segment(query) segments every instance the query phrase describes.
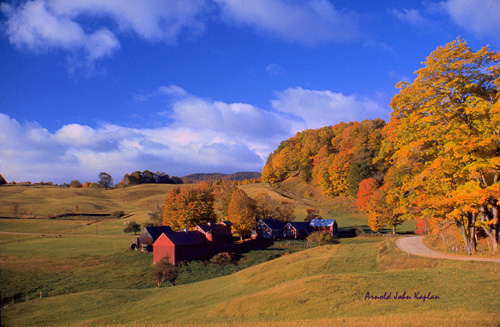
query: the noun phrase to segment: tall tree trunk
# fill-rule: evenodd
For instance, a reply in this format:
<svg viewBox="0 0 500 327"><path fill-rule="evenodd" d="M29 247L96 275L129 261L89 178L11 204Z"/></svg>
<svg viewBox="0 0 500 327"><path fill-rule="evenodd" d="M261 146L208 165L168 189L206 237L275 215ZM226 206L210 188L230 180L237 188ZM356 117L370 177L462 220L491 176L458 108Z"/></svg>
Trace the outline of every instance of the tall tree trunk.
<svg viewBox="0 0 500 327"><path fill-rule="evenodd" d="M469 255L475 254L477 241L476 240L476 225L475 227L476 215L473 213L469 213L468 216L468 227L469 231L468 236L470 240L470 248Z"/></svg>
<svg viewBox="0 0 500 327"><path fill-rule="evenodd" d="M498 249L498 220L491 224L487 227L484 226L482 227L486 234L492 239L493 247L493 252L496 252ZM492 209L491 214L487 209L486 204L482 204L480 208L480 222L486 222L492 218L494 219L498 219L498 207L496 203L492 205Z"/></svg>
<svg viewBox="0 0 500 327"><path fill-rule="evenodd" d="M499 200L494 199L492 205L492 211L494 222L492 225L492 229L491 227L493 233L492 237L493 245L493 252L499 251L498 250L500 234L500 224L499 220L500 212L500 207L498 201Z"/></svg>
<svg viewBox="0 0 500 327"><path fill-rule="evenodd" d="M471 236L470 233L471 229L470 228L470 219L466 219L468 220L467 225L465 224L464 217L460 217L462 218L455 220L457 226L463 238L464 244L467 252L470 256L474 251L475 250L474 239L474 235Z"/></svg>

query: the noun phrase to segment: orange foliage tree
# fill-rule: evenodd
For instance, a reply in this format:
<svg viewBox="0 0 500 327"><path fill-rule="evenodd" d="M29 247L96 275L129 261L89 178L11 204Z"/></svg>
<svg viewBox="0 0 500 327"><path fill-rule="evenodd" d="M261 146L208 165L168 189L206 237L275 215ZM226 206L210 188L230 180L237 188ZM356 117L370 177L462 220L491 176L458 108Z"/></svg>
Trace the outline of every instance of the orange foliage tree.
<svg viewBox="0 0 500 327"><path fill-rule="evenodd" d="M400 91L391 101L392 110L391 120L384 130L385 136L378 159L387 165L396 167L409 166L407 178L402 181L398 202L405 217L410 218L415 215L414 207L419 206L418 212L424 212L432 220L453 220L460 231L468 253L473 254L476 246L476 232L479 227L492 239L494 250L498 249L498 219L500 191L500 119L499 91L500 81L500 54L485 47L475 52L470 49L464 40L458 39L448 44L437 48L427 59L423 67L416 72L417 76L413 83L402 82L398 84Z"/></svg>
<svg viewBox="0 0 500 327"><path fill-rule="evenodd" d="M214 198L211 187L206 184L201 184L196 188L174 188L169 191L166 196L163 207L163 225L168 226L175 230L194 227L199 224L215 223L217 217L214 211Z"/></svg>
<svg viewBox="0 0 500 327"><path fill-rule="evenodd" d="M239 234L241 239L248 235L254 225L255 227L256 218L255 201L247 195L242 189L237 189L232 192L231 199L228 210L228 219L232 222L234 230Z"/></svg>

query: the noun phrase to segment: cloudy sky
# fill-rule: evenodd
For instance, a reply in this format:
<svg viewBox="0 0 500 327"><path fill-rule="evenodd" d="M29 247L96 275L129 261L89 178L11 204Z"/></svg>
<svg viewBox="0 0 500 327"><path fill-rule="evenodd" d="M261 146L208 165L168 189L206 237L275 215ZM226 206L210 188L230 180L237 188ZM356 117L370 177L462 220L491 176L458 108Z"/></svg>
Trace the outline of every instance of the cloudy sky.
<svg viewBox="0 0 500 327"><path fill-rule="evenodd" d="M462 36L475 51L488 44L492 50L500 50L500 0L389 1L333 0L37 0L20 1L0 1L0 172L7 180L68 182L72 180L95 181L101 171L109 172L118 183L125 173L145 169L181 176L199 172L261 171L267 157L281 141L304 129L333 125L342 121L357 121L379 117L388 120L390 99L397 91L394 86L400 80L413 81L413 73L436 47Z"/></svg>

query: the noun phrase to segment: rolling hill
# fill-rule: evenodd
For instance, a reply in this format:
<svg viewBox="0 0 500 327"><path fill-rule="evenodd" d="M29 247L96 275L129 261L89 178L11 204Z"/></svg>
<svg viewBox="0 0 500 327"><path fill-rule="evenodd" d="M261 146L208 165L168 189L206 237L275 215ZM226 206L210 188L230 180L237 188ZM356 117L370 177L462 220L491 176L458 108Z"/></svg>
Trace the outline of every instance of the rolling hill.
<svg viewBox="0 0 500 327"><path fill-rule="evenodd" d="M1 324L7 326L31 325L86 326L90 325L231 326L327 326L336 325L357 326L380 325L391 326L494 325L500 321L496 293L490 290L500 287L500 266L494 263L445 261L409 256L396 250L392 241L381 237L339 238L338 244L293 250L286 241L278 242L271 248L262 250L257 256L248 254L241 266L222 266L194 263L182 278L186 281L177 286L156 288L150 280L152 269L152 256L126 250L134 236L123 233L123 223L130 219L143 223L148 219L148 212L164 199L166 192L176 185L153 185L149 184L105 191L97 189L67 189L44 186L4 186L0 188L0 213L11 216L13 203L19 203L22 210L32 208L35 214L40 216L72 210L75 204L82 210L98 214L124 210L127 216L121 218L27 219L0 219L0 232L36 234L0 234L0 263L2 296L15 297L15 303L2 303ZM290 179L276 188L260 183L239 186L251 196L264 191L277 200L293 202L298 220L305 218L306 209L313 206L319 209L324 218L336 218L342 230L365 224L365 219L347 198L326 199L316 196L316 190L296 179ZM412 299L375 300L366 298L368 292L377 296L406 292ZM439 299L422 301L414 298L415 292L436 295ZM411 223L400 227L408 231L414 229Z"/></svg>

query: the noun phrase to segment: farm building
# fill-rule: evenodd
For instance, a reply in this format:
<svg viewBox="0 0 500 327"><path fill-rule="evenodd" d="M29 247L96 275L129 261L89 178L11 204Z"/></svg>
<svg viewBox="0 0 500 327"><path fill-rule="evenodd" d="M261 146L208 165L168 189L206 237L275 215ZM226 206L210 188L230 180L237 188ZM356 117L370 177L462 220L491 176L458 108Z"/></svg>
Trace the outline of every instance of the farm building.
<svg viewBox="0 0 500 327"><path fill-rule="evenodd" d="M252 238L261 238L274 239L281 238L282 236L284 224L278 220L274 219L262 219L257 222L256 227L252 231Z"/></svg>
<svg viewBox="0 0 500 327"><path fill-rule="evenodd" d="M309 224L309 222L289 222L284 226L283 231L283 236L284 238L293 239L305 239L311 232L311 228Z"/></svg>
<svg viewBox="0 0 500 327"><path fill-rule="evenodd" d="M161 261L162 258L168 256L170 263L174 264L180 261L186 260L207 259L210 253L207 244L207 240L203 233L197 230L198 231L170 232L162 233L153 245L153 258L155 264Z"/></svg>
<svg viewBox="0 0 500 327"><path fill-rule="evenodd" d="M155 241L160 237L162 233L172 232L171 228L167 226L154 226L150 227L145 227L142 232L139 236L138 241L138 245L137 249L147 252L153 250L152 246Z"/></svg>
<svg viewBox="0 0 500 327"><path fill-rule="evenodd" d="M208 225L197 225L196 230L203 233L209 243L213 249L221 248L226 244L233 244L233 238L231 229L232 225L230 221L224 221L218 224L213 224L209 223Z"/></svg>
<svg viewBox="0 0 500 327"><path fill-rule="evenodd" d="M310 221L310 227L312 231L328 231L332 236L337 233L338 225L337 227L337 222L333 219L314 219Z"/></svg>

